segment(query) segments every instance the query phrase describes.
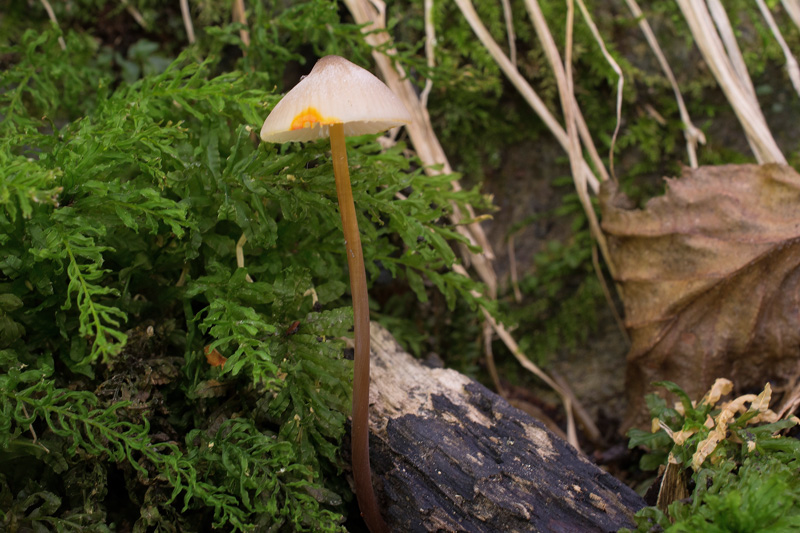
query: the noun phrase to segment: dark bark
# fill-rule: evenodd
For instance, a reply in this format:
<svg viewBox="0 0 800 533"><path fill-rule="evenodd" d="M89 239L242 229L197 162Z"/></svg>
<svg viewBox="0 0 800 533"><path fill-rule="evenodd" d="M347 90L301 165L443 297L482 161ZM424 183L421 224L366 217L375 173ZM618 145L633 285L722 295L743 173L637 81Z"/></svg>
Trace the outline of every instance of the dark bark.
<svg viewBox="0 0 800 533"><path fill-rule="evenodd" d="M633 524L632 514L646 504L634 491L599 468L541 424L480 384L453 370L428 368L403 351L387 331L372 324L372 375L370 419L370 443L374 480L385 517L391 529L399 532L449 531L480 532L539 531L572 532L614 531Z"/></svg>

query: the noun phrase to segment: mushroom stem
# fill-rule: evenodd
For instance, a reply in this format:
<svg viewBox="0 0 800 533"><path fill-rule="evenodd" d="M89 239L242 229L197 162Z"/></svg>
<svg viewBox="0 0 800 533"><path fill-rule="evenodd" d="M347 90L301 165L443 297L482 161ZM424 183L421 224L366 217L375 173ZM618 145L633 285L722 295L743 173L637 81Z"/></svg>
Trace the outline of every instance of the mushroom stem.
<svg viewBox="0 0 800 533"><path fill-rule="evenodd" d="M337 123L329 126L332 158L336 187L345 242L353 304L355 345L352 420L352 462L355 485L355 490L361 513L371 533L389 532L380 513L372 484L368 437L369 431L368 420L370 356L369 311L365 269L359 232L350 181L343 124Z"/></svg>

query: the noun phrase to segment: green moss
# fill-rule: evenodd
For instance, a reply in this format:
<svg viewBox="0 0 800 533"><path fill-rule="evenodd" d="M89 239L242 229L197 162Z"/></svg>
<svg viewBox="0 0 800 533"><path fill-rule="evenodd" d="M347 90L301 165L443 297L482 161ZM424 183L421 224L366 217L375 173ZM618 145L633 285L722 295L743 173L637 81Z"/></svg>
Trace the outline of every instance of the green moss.
<svg viewBox="0 0 800 533"><path fill-rule="evenodd" d="M315 1L280 12L277 32L255 31L253 50L234 67L222 60L236 27L207 28L204 42L153 68L158 49L142 40L125 59L109 60L109 52L84 34L66 31L67 52L60 50L57 30L30 30L5 41L3 52L9 60L0 91L0 245L0 350L3 374L0 378L0 459L3 463L0 522L8 527L77 527L100 531L126 520L138 530L154 527L196 530L210 519L219 528L246 530L340 531L351 495L342 477L341 443L350 406L352 363L345 358L343 340L353 322L335 189L327 143L287 146L258 144L256 132L279 96L275 91L289 62L302 58L287 48L310 37L320 53L364 48L355 26L339 25L334 3ZM444 221L454 205L482 202L476 191L453 192L449 176L428 179L399 144L384 151L372 136L348 140L355 195L371 281L386 272L414 288L420 299L437 290L451 307L467 301L475 310L474 283L450 271L455 259L451 244L464 241ZM69 495L59 476L77 474L79 468L92 468L98 489ZM244 268L237 268L235 246L244 233ZM19 468L40 470L42 482L27 482ZM206 355L215 352L228 359L222 367L210 365ZM268 10L257 6L256 17L268 18Z"/></svg>

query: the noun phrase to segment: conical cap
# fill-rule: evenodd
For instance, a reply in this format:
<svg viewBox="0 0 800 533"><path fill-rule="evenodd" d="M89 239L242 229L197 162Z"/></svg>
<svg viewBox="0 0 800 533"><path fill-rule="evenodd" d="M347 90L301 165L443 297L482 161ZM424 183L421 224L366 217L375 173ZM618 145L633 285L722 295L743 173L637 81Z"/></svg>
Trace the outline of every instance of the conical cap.
<svg viewBox="0 0 800 533"><path fill-rule="evenodd" d="M411 122L411 116L402 103L386 85L368 71L339 56L329 55L318 60L311 72L300 81L274 108L266 120L261 131L261 139L267 142L311 141L329 136L329 125L342 122L346 136L376 133Z"/></svg>

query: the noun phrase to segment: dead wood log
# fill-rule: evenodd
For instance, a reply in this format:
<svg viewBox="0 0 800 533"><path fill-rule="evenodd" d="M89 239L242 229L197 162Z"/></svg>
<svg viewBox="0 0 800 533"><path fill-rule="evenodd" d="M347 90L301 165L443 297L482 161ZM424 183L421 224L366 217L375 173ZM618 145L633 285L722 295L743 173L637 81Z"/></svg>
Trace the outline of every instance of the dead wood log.
<svg viewBox="0 0 800 533"><path fill-rule="evenodd" d="M634 491L590 462L577 451L538 422L480 384L453 370L427 367L406 353L386 330L372 323L372 384L370 394L370 446L374 479L386 520L394 532L448 531L471 532L550 531L571 532L613 531L633 525L632 514L646 504Z"/></svg>

